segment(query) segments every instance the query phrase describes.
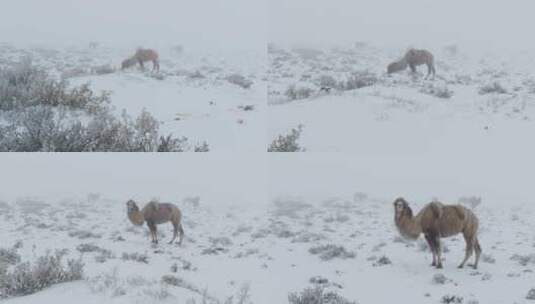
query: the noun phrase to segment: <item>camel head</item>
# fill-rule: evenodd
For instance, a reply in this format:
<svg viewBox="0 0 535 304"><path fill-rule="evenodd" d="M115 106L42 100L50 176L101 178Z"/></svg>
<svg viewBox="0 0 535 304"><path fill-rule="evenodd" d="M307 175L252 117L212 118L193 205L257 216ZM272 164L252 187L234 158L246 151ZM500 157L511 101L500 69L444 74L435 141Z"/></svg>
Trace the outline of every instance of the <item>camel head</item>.
<svg viewBox="0 0 535 304"><path fill-rule="evenodd" d="M135 212L139 211L139 208L133 200L128 200L126 204L127 205L127 209L128 213Z"/></svg>
<svg viewBox="0 0 535 304"><path fill-rule="evenodd" d="M396 220L405 215L411 215L412 217L412 211L409 206L408 202L407 202L404 198L400 197L393 202L395 213Z"/></svg>
<svg viewBox="0 0 535 304"><path fill-rule="evenodd" d="M138 62L136 58L134 57L130 57L132 58L128 58L122 61L121 66L121 68L122 70L130 67L135 65Z"/></svg>

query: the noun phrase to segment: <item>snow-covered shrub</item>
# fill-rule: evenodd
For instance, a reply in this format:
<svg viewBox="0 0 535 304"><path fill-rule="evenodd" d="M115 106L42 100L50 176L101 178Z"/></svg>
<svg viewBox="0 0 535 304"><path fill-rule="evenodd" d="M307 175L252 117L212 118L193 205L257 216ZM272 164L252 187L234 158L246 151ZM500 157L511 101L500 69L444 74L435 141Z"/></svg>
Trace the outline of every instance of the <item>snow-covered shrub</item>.
<svg viewBox="0 0 535 304"><path fill-rule="evenodd" d="M535 254L524 255L514 254L510 259L514 261L517 261L520 265L525 266L526 266L529 264L535 264Z"/></svg>
<svg viewBox="0 0 535 304"><path fill-rule="evenodd" d="M500 94L507 94L508 91L498 82L494 82L483 86L479 89L479 93L480 95L487 94L495 93Z"/></svg>
<svg viewBox="0 0 535 304"><path fill-rule="evenodd" d="M88 73L87 69L80 67L76 67L74 68L62 71L61 76L62 79L66 79L75 77L79 77L88 75Z"/></svg>
<svg viewBox="0 0 535 304"><path fill-rule="evenodd" d="M464 299L461 297L454 295L444 295L441 299L441 303L444 304L462 304Z"/></svg>
<svg viewBox="0 0 535 304"><path fill-rule="evenodd" d="M253 83L254 82L250 80L243 76L243 75L235 73L235 74L228 75L225 79L226 80L230 83L241 87L245 89L246 89L250 88Z"/></svg>
<svg viewBox="0 0 535 304"><path fill-rule="evenodd" d="M293 128L288 135L279 135L271 144L268 148L268 152L303 152L304 148L300 147L299 143L297 142L301 134L303 127L301 124L297 128Z"/></svg>
<svg viewBox="0 0 535 304"><path fill-rule="evenodd" d="M535 288L531 288L533 289L530 289L526 297L526 299L531 300L535 300Z"/></svg>
<svg viewBox="0 0 535 304"><path fill-rule="evenodd" d="M99 75L110 74L115 72L115 68L108 64L104 64L106 65L102 65L94 67L91 69L92 73Z"/></svg>
<svg viewBox="0 0 535 304"><path fill-rule="evenodd" d="M136 262L148 264L148 256L145 254L141 254L136 252L134 253L123 253L122 256L122 260L127 261L134 261Z"/></svg>
<svg viewBox="0 0 535 304"><path fill-rule="evenodd" d="M288 299L289 304L356 304L356 301L350 301L338 294L332 291L326 292L324 288L320 286L317 286L313 288L307 288L299 293L295 292L289 294Z"/></svg>
<svg viewBox="0 0 535 304"><path fill-rule="evenodd" d="M125 152L181 152L189 150L203 151L209 148L205 142L202 146L189 147L186 137L176 138L171 136L163 137L159 131L159 122L145 110L133 121L125 112L120 119L116 117L110 112L101 112L89 117L88 121L83 123L81 119L73 112L55 109L49 106L37 106L27 108L18 113L13 119L9 119L10 126L0 127L0 151L25 152L39 151L46 152L120 151Z"/></svg>
<svg viewBox="0 0 535 304"><path fill-rule="evenodd" d="M80 239L97 238L101 238L101 235L94 233L90 231L84 230L76 230L78 231L73 231L69 233L69 236L72 237L76 237Z"/></svg>
<svg viewBox="0 0 535 304"><path fill-rule="evenodd" d="M482 254L481 257L482 262L488 263L491 264L495 264L496 262L496 260L492 255L488 254Z"/></svg>
<svg viewBox="0 0 535 304"><path fill-rule="evenodd" d="M12 69L0 69L0 110L6 111L39 105L46 105L55 107L62 106L72 109L84 110L88 112L93 112L106 106L110 101L110 93L105 91L97 96L90 88L88 83L74 88L69 88L68 84L65 80L58 81L51 77L45 72L35 67L28 61L24 61Z"/></svg>
<svg viewBox="0 0 535 304"><path fill-rule="evenodd" d="M438 86L433 84L429 84L421 88L420 92L429 95L434 96L438 98L448 99L452 97L454 92L450 90L449 89L446 85Z"/></svg>
<svg viewBox="0 0 535 304"><path fill-rule="evenodd" d="M345 80L339 82L337 86L339 90L343 90L344 91L358 89L365 87L374 85L378 80L375 74L368 71L358 71L353 73Z"/></svg>
<svg viewBox="0 0 535 304"><path fill-rule="evenodd" d="M21 257L17 252L17 248L13 247L8 249L2 248L0 248L0 268L2 264L5 265L14 265L20 262L21 258Z"/></svg>
<svg viewBox="0 0 535 304"><path fill-rule="evenodd" d="M0 298L4 298L28 295L37 292L55 284L83 279L82 278L84 265L80 260L68 260L66 264L62 263L63 253L57 252L53 255L49 254L39 257L34 264L27 262L16 265L11 272L6 272L0 282Z"/></svg>
<svg viewBox="0 0 535 304"><path fill-rule="evenodd" d="M391 260L387 257L386 256L382 256L372 265L375 266L381 266L388 265L392 264Z"/></svg>
<svg viewBox="0 0 535 304"><path fill-rule="evenodd" d="M442 285L448 282L449 280L444 274L440 273L435 273L437 274L434 274L432 279L432 283L438 285Z"/></svg>
<svg viewBox="0 0 535 304"><path fill-rule="evenodd" d="M331 244L323 245L313 247L309 249L309 253L314 255L318 255L321 260L326 261L331 260L335 258L346 259L355 258L356 254L354 252L346 250L343 246L339 246Z"/></svg>
<svg viewBox="0 0 535 304"><path fill-rule="evenodd" d="M291 84L286 90L284 94L290 101L304 99L311 97L314 91L312 88L301 86L297 87L295 84Z"/></svg>
<svg viewBox="0 0 535 304"><path fill-rule="evenodd" d="M334 88L337 86L337 82L335 78L329 75L321 75L316 81L318 86L328 88Z"/></svg>

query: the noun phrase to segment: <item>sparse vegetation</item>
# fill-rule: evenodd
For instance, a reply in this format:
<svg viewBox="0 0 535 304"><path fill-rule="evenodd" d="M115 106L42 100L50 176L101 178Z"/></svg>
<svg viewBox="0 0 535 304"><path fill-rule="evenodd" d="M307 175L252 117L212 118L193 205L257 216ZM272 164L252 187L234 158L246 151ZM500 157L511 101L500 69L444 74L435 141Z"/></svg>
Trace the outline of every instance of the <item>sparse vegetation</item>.
<svg viewBox="0 0 535 304"><path fill-rule="evenodd" d="M297 126L299 127L291 129L289 134L285 135L279 135L271 144L268 148L268 152L302 152L306 151L299 145L298 141L301 135L303 127L302 125Z"/></svg>
<svg viewBox="0 0 535 304"><path fill-rule="evenodd" d="M506 94L509 92L498 82L494 82L483 86L479 89L479 94L483 95L484 94L489 94L493 93L500 94Z"/></svg>
<svg viewBox="0 0 535 304"><path fill-rule="evenodd" d="M356 257L356 254L354 252L346 250L343 246L339 246L331 244L326 245L322 245L313 247L309 249L309 253L314 255L318 255L320 259L324 261L328 261L336 258L345 259L351 259Z"/></svg>
<svg viewBox="0 0 535 304"><path fill-rule="evenodd" d="M298 293L292 293L288 296L288 300L289 304L356 304L357 302L348 300L336 293L331 291L326 292L324 288L319 286L312 288L308 288Z"/></svg>
<svg viewBox="0 0 535 304"><path fill-rule="evenodd" d="M20 152L47 151L79 152L86 151L162 152L208 151L207 143L192 147L188 143L185 137L177 138L160 134L159 127L160 123L148 112L144 111L134 120L124 112L120 118L116 117L109 108L110 94L106 91L97 96L87 84L71 89L66 81L58 81L35 67L27 60L11 69L0 69L0 118L6 122L0 125L0 151Z"/></svg>
<svg viewBox="0 0 535 304"><path fill-rule="evenodd" d="M35 263L24 262L16 265L13 270L5 273L0 279L0 298L5 298L29 295L44 289L50 286L60 283L78 280L82 279L84 264L79 260L68 260L65 266L62 262L63 252L57 252L54 254L47 254L38 258Z"/></svg>
<svg viewBox="0 0 535 304"><path fill-rule="evenodd" d="M240 74L232 74L224 78L230 83L236 85L244 89L248 89L252 86L253 82L242 75Z"/></svg>
<svg viewBox="0 0 535 304"><path fill-rule="evenodd" d="M312 88L302 86L298 87L294 84L291 84L286 90L284 94L290 101L304 99L306 99L312 96L314 91Z"/></svg>

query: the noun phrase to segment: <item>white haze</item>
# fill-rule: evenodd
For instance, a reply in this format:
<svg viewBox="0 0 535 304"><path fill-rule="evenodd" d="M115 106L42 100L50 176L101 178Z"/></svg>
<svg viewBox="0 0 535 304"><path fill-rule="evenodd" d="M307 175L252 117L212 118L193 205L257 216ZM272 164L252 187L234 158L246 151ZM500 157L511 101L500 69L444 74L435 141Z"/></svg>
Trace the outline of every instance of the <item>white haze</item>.
<svg viewBox="0 0 535 304"><path fill-rule="evenodd" d="M0 159L0 167L2 171L0 178L1 191L0 200L12 200L22 197L34 197L56 199L71 197L85 198L88 193L99 193L108 198L123 200L131 198L145 200L156 198L164 200L179 200L189 196L200 196L203 201L208 200L217 204L257 204L266 202L266 164L264 155L247 154L241 155L238 160L232 153L174 153L170 154L154 153L46 153L27 154L17 153L6 153Z"/></svg>
<svg viewBox="0 0 535 304"><path fill-rule="evenodd" d="M91 41L100 41L108 44L137 45L152 45L160 43L171 43L184 45L188 48L203 48L231 50L235 49L258 50L265 46L266 25L264 0L157 0L153 1L131 0L46 0L4 0L0 12L0 42L35 44L64 44L87 43Z"/></svg>
<svg viewBox="0 0 535 304"><path fill-rule="evenodd" d="M533 185L532 180L533 166L523 157L513 159L501 158L494 153L483 155L467 154L466 158L437 156L432 156L423 154L410 156L398 155L385 155L375 156L338 153L334 156L330 153L301 153L289 155L276 154L270 157L269 168L270 173L269 188L271 198L294 196L310 199L323 199L331 197L342 197L351 198L354 193L359 192L367 193L371 197L389 200L401 196L422 202L435 198L447 202L456 202L460 196L481 196L486 203L512 205L528 203L533 205ZM467 153L462 148L459 153Z"/></svg>
<svg viewBox="0 0 535 304"><path fill-rule="evenodd" d="M528 0L493 1L479 0L456 0L446 1L412 0L397 1L387 0L334 0L330 1L320 0L270 0L269 5L269 40L276 43L290 45L329 46L333 44L346 44L358 41L368 41L378 45L417 46L431 46L455 43L470 48L517 49L535 48L535 40L530 39L535 23L533 16L535 9L535 2Z"/></svg>

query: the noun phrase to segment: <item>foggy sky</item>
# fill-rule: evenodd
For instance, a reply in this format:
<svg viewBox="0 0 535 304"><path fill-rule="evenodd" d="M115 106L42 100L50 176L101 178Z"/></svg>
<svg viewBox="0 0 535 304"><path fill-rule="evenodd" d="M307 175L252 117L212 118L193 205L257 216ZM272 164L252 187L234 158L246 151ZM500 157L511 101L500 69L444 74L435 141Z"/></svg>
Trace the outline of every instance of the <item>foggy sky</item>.
<svg viewBox="0 0 535 304"><path fill-rule="evenodd" d="M181 44L186 46L228 49L232 48L249 49L263 47L266 33L265 10L265 0L156 0L152 1L134 0L3 0L0 12L0 41L23 43L76 43L92 41L102 41L109 44L146 44L162 42Z"/></svg>
<svg viewBox="0 0 535 304"><path fill-rule="evenodd" d="M59 199L72 196L84 198L89 193L100 193L109 198L125 200L130 198L144 200L155 198L166 200L179 200L189 196L200 196L203 201L207 199L214 203L228 204L241 203L257 204L266 202L266 165L262 160L264 156L251 153L242 155L238 158L232 153L70 153L4 153L0 159L0 182L1 188L0 199L13 200L20 197L35 196L44 198Z"/></svg>
<svg viewBox="0 0 535 304"><path fill-rule="evenodd" d="M321 45L354 43L356 41L369 41L380 45L423 46L441 45L455 43L462 45L499 48L507 46L514 48L535 47L535 39L531 38L535 23L533 16L535 9L535 1L527 0L468 0L433 1L429 0L306 0L269 0L269 40L276 43L292 45Z"/></svg>

